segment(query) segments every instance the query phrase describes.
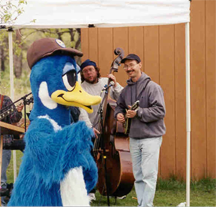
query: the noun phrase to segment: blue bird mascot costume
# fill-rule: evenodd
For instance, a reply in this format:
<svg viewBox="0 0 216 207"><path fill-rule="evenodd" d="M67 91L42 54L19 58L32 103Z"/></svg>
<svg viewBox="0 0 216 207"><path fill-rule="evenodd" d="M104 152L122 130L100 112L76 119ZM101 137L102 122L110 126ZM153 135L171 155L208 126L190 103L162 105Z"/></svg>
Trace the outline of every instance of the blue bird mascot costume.
<svg viewBox="0 0 216 207"><path fill-rule="evenodd" d="M98 96L92 96L84 91L78 82L77 74L79 71L79 67L75 61L74 56L83 56L82 52L71 48L66 48L64 44L61 40L52 38L44 38L34 42L30 47L27 54L27 61L31 69L30 82L34 100L34 104L30 116L31 123L26 133L24 138L26 145L19 172L8 206L89 206L88 192L96 185L98 176L96 164L90 152L92 147L91 139L93 135L92 129L88 128L84 122L78 122L74 124L70 124L70 106L83 107L87 112L92 113L91 105L99 104L102 99Z"/></svg>

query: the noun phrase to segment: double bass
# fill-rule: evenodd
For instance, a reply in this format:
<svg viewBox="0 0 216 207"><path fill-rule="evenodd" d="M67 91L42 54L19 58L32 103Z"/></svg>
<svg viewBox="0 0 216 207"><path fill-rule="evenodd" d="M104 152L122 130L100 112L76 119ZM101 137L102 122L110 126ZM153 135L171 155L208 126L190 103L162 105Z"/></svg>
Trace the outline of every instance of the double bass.
<svg viewBox="0 0 216 207"><path fill-rule="evenodd" d="M106 196L123 196L128 194L132 190L134 182L134 179L132 171L132 163L129 148L129 138L124 132L123 124L114 119L114 112L116 105L116 101L110 98L109 94L110 88L108 87L105 95L100 107L101 107L100 114L100 134L99 138L95 140L93 152L95 160L97 164L98 170L98 179L97 188L100 194ZM110 71L110 74L114 74L114 72L118 72L118 67L120 63L123 58L124 54L123 50L120 48L115 48L114 53L119 56L113 61ZM110 79L107 85L110 86Z"/></svg>

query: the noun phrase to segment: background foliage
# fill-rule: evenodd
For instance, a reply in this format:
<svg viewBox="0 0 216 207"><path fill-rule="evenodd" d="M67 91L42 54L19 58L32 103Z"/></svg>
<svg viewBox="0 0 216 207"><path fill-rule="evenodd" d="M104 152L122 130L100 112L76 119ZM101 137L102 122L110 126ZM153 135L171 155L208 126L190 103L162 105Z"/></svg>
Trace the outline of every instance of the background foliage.
<svg viewBox="0 0 216 207"><path fill-rule="evenodd" d="M0 13L0 23L5 24L3 23L7 23L12 24L18 17L23 11L23 5L26 4L27 4L27 0L19 0L15 1L9 0L0 0L0 6L1 4Z"/></svg>
<svg viewBox="0 0 216 207"><path fill-rule="evenodd" d="M70 29L20 29L13 32L13 38L14 70L14 87L15 85L14 92L16 100L21 96L22 96L31 91L30 86L29 78L30 74L30 70L28 66L26 57L27 55L27 51L30 46L35 40L47 37L57 38L62 40L65 43L66 47L70 47L75 48L79 50L81 49L80 38L80 29L68 28ZM0 91L2 94L9 95L10 89L10 81L9 56L8 33L6 29L0 31ZM80 58L78 58L76 62L80 63Z"/></svg>

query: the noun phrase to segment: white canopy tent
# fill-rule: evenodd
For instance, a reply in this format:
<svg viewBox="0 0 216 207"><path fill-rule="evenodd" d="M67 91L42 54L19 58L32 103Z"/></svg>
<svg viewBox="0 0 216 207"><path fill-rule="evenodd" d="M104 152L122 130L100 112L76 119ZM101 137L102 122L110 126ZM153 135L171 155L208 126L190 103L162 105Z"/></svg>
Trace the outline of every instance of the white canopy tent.
<svg viewBox="0 0 216 207"><path fill-rule="evenodd" d="M24 11L12 25L15 28L23 27L32 28L79 28L88 27L89 24L93 24L97 27L112 27L135 26L155 25L172 24L189 22L189 12L190 4L189 0L60 0L28 0L26 5L23 6ZM15 3L18 0L10 0ZM35 23L31 21L35 19ZM2 0L7 2L8 0Z"/></svg>
<svg viewBox="0 0 216 207"><path fill-rule="evenodd" d="M190 11L190 0L28 0L26 5L23 6L24 12L12 23L4 24L0 24L8 28L12 27L13 29L26 28L84 28L93 25L96 27L119 27L136 26L161 25L185 23L185 37L186 53L186 119L187 141L186 192L186 205L190 207L190 142L191 122L190 99L190 62L189 33ZM13 99L14 95L13 88L14 88L13 79L13 65L12 32L9 32L9 50L10 68L11 98ZM16 5L17 0L10 0Z"/></svg>

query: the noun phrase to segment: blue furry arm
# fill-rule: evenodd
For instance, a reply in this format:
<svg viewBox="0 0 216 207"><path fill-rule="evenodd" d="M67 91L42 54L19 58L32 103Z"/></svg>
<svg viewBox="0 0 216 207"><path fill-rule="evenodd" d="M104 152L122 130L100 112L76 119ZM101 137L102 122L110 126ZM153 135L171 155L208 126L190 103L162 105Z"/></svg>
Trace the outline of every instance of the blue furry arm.
<svg viewBox="0 0 216 207"><path fill-rule="evenodd" d="M37 119L31 123L25 136L25 140L26 144L24 156L31 161L35 174L47 184L55 182L60 182L64 175L63 169L61 168L62 164L67 157L67 153L65 149L67 145L71 145L72 148L76 148L76 142L70 138L70 131L73 131L74 127L73 125L67 126L60 130L55 132L53 127L51 123L46 119L40 118L42 119Z"/></svg>
<svg viewBox="0 0 216 207"><path fill-rule="evenodd" d="M93 145L91 139L94 134L92 129L87 127L85 123L85 122L80 121L75 124L74 125L74 130L70 132L70 138L77 141L76 142L76 148L74 148L72 144L71 146L69 141L66 148L65 148L67 156L66 155L67 159L65 159L63 163L64 165L63 169L67 171L70 169L75 167L82 166L87 192L90 192L95 186L97 182L98 178L98 173L96 164L91 153L91 150Z"/></svg>
<svg viewBox="0 0 216 207"><path fill-rule="evenodd" d="M38 178L43 180L46 185L51 185L49 184L55 182L59 183L63 179L65 175L69 170L73 168L82 166L87 189L93 188L97 181L97 168L95 163L90 152L92 145L91 138L93 135L92 129L88 128L84 122L79 122L63 128L63 129L56 132L54 131L53 127L49 121L45 119L40 119L32 122L25 136L26 146L24 156L31 160L31 163L33 163L33 169Z"/></svg>

